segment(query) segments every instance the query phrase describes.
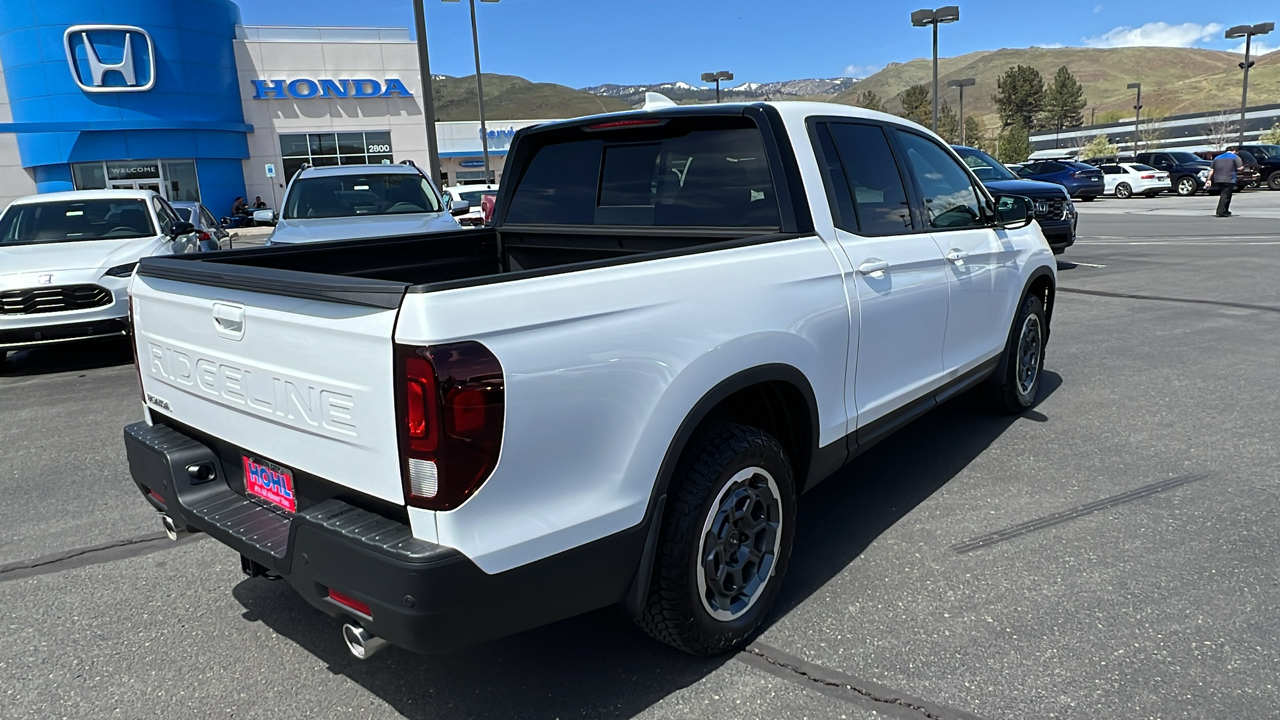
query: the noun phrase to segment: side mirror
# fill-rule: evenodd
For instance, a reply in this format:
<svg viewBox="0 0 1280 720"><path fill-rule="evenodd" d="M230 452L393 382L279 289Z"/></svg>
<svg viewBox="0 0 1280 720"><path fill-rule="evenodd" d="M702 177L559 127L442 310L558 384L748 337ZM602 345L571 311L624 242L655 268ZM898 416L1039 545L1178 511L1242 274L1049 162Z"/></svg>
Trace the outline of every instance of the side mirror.
<svg viewBox="0 0 1280 720"><path fill-rule="evenodd" d="M471 206L469 201L459 200L453 202L448 210L454 217L464 215L470 212Z"/></svg>
<svg viewBox="0 0 1280 720"><path fill-rule="evenodd" d="M195 226L189 222L176 222L171 225L168 235L172 238L176 238L185 235L191 234L196 231Z"/></svg>
<svg viewBox="0 0 1280 720"><path fill-rule="evenodd" d="M274 224L276 221L275 211L272 209L262 209L254 212L252 216L254 222L266 225Z"/></svg>
<svg viewBox="0 0 1280 720"><path fill-rule="evenodd" d="M1035 209L1034 202L1029 198L1023 196L1009 195L1000 195L995 198L997 221L1003 229L1019 229L1027 226L1035 220Z"/></svg>

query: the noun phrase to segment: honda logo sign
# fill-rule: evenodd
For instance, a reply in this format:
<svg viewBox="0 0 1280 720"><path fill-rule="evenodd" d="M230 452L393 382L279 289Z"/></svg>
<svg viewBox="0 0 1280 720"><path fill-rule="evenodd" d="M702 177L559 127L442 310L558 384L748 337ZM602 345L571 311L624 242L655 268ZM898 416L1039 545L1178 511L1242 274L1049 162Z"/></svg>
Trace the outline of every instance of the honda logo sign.
<svg viewBox="0 0 1280 720"><path fill-rule="evenodd" d="M79 87L86 92L140 92L152 89L155 83L156 69L154 45L149 34L139 27L115 25L77 25L66 29L64 36L64 44L71 73Z"/></svg>

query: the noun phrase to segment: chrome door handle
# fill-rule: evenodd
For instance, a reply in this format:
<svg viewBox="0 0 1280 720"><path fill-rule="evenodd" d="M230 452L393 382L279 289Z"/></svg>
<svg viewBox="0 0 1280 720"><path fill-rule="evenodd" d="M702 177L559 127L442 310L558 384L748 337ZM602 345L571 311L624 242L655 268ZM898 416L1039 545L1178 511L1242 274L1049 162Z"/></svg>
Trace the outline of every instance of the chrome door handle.
<svg viewBox="0 0 1280 720"><path fill-rule="evenodd" d="M868 259L858 266L857 271L863 275L872 275L878 273L882 273L889 269L889 263L878 259L873 258Z"/></svg>
<svg viewBox="0 0 1280 720"><path fill-rule="evenodd" d="M946 258L949 262L958 265L962 265L968 256L968 253L958 249L953 248L947 253Z"/></svg>

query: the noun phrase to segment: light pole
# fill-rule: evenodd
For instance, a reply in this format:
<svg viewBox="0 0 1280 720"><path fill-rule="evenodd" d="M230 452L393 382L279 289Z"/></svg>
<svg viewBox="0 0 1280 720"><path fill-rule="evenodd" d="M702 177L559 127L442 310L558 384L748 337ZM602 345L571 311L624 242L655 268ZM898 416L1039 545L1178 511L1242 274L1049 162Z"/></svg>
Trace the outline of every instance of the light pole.
<svg viewBox="0 0 1280 720"><path fill-rule="evenodd" d="M1269 22L1252 25L1238 25L1226 30L1225 37L1229 39L1237 39L1241 37L1246 38L1244 60L1239 66L1244 70L1239 137L1239 144L1243 144L1245 139L1245 126L1247 107L1249 69L1255 64L1250 58L1251 42L1253 36L1268 34L1274 30L1274 22Z"/></svg>
<svg viewBox="0 0 1280 720"><path fill-rule="evenodd" d="M1136 154L1140 149L1140 112L1143 107L1141 101L1141 83L1131 83L1127 85L1127 89L1132 89L1136 90L1136 98L1134 107L1135 113L1134 150Z"/></svg>
<svg viewBox="0 0 1280 720"><path fill-rule="evenodd" d="M426 30L424 0L414 0L414 7L418 54L424 107L424 113L427 135L429 175L438 188L443 188L443 182L439 156L433 93L433 81L430 69Z"/></svg>
<svg viewBox="0 0 1280 720"><path fill-rule="evenodd" d="M950 88L958 88L959 94L959 113L960 135L960 145L966 145L965 136L964 99L964 88L974 86L976 82L975 78L953 79L946 84Z"/></svg>
<svg viewBox="0 0 1280 720"><path fill-rule="evenodd" d="M712 73L701 73L701 80L704 82L715 82L716 88L716 102L718 105L721 101L720 90L720 82L723 80L734 80L734 73L727 71L719 71Z"/></svg>
<svg viewBox="0 0 1280 720"><path fill-rule="evenodd" d="M479 46L475 4L475 0L470 0L470 10L477 83L478 103L485 176L485 184L493 182L488 144L487 127L485 117ZM481 2L488 2L495 3L501 0L481 0ZM461 0L442 0L446 2L458 2Z"/></svg>
<svg viewBox="0 0 1280 720"><path fill-rule="evenodd" d="M939 114L938 81L938 25L959 21L959 6L945 6L934 10L924 9L913 12L911 18L913 26L920 27L933 26L933 70L932 93L933 97L932 130L937 133Z"/></svg>

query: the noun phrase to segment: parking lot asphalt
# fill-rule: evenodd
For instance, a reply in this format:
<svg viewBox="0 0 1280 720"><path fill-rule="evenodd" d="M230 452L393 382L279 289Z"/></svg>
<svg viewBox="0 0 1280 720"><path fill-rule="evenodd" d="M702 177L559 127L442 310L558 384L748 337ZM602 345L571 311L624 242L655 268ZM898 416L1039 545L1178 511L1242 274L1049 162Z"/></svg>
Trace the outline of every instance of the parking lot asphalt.
<svg viewBox="0 0 1280 720"><path fill-rule="evenodd" d="M242 577L235 553L207 538L169 544L128 478L119 432L140 413L128 346L104 343L18 352L0 366L0 601L6 609L7 652L0 655L4 717L819 718L1266 718L1280 705L1280 618L1275 598L1280 582L1280 455L1275 428L1280 397L1274 378L1280 341L1280 192L1237 195L1233 218L1212 218L1213 198L1104 199L1081 205L1080 240L1063 258L1041 401L1015 418L989 415L973 397L962 395L873 449L802 499L792 564L776 610L754 645L738 656L690 658L647 639L616 610L604 610L444 657L420 657L393 648L362 664L345 653L337 622L303 604L284 584Z"/></svg>

